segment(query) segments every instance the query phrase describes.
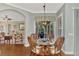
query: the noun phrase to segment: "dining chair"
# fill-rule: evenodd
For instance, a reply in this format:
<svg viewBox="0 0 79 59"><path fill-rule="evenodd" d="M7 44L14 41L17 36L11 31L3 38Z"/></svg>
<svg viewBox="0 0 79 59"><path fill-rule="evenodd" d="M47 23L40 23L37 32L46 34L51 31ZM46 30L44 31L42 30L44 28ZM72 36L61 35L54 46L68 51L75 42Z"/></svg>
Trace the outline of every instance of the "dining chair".
<svg viewBox="0 0 79 59"><path fill-rule="evenodd" d="M50 56L49 46L44 47L46 46L41 46L40 52L40 56Z"/></svg>
<svg viewBox="0 0 79 59"><path fill-rule="evenodd" d="M8 42L7 43L11 44L10 43L10 41L12 38L12 36L4 36L4 40Z"/></svg>
<svg viewBox="0 0 79 59"><path fill-rule="evenodd" d="M64 37L58 37L56 41L55 40L54 48L50 50L55 52L51 55L58 56L64 56L65 54L62 49L64 42L65 38L64 40Z"/></svg>
<svg viewBox="0 0 79 59"><path fill-rule="evenodd" d="M30 55L32 55L32 50L35 49L35 44L32 42L31 37L28 37L28 41L30 46Z"/></svg>
<svg viewBox="0 0 79 59"><path fill-rule="evenodd" d="M36 41L31 35L29 38L28 36L28 40L30 47L30 55L38 55L40 47L38 45L37 47Z"/></svg>
<svg viewBox="0 0 79 59"><path fill-rule="evenodd" d="M31 34L31 37L35 38L33 39L36 40L38 39L38 34Z"/></svg>

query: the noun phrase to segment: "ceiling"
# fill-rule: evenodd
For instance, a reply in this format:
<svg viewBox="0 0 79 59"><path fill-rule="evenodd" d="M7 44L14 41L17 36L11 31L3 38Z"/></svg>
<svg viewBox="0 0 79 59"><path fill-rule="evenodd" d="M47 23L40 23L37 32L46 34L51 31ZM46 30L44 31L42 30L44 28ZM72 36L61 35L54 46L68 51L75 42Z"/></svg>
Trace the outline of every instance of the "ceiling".
<svg viewBox="0 0 79 59"><path fill-rule="evenodd" d="M43 6L45 4L41 3L13 3L10 5L13 5L20 8L32 13L44 13L44 9ZM62 7L64 3L46 3L46 11L45 12L48 13L55 13Z"/></svg>

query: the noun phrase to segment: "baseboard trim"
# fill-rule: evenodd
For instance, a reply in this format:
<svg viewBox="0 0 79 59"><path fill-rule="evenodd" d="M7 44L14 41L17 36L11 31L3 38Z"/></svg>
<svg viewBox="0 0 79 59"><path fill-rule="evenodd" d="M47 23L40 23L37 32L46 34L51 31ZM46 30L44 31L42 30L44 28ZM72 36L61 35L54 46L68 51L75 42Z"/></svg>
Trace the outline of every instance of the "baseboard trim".
<svg viewBox="0 0 79 59"><path fill-rule="evenodd" d="M63 51L65 54L70 55L74 55L74 52L71 52Z"/></svg>
<svg viewBox="0 0 79 59"><path fill-rule="evenodd" d="M72 52L65 52L65 54L75 54Z"/></svg>

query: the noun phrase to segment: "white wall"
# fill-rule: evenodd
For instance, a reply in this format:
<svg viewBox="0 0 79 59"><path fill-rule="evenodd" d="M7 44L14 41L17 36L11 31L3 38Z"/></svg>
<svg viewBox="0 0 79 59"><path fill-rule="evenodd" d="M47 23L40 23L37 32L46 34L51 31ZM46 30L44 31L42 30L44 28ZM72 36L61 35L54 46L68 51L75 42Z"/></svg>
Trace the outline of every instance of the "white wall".
<svg viewBox="0 0 79 59"><path fill-rule="evenodd" d="M72 7L75 7L71 4L65 4L65 51L70 52L68 53L74 54L74 24L73 15L73 11ZM69 6L70 5L72 6Z"/></svg>
<svg viewBox="0 0 79 59"><path fill-rule="evenodd" d="M72 34L73 37L72 38L74 37L73 41L72 39L73 42L72 41L73 45L71 45L71 42L70 45L73 46L73 49L72 49L75 55L79 55L79 50L78 52L79 48L79 45L78 47L79 43L79 29L78 31L79 27L78 24L79 26L78 21L78 17L77 16L79 16L79 15L77 11L74 15L75 10L74 12L74 9L79 9L79 3L71 3L73 4L68 4L66 5L66 9L69 11L65 13L67 13L69 18L66 19L70 20L70 25L72 25L70 31L73 27L73 32L72 30L73 36ZM74 16L75 16L75 17L74 18ZM76 51L75 52L75 50L76 50ZM78 14L78 15L77 15L77 14Z"/></svg>
<svg viewBox="0 0 79 59"><path fill-rule="evenodd" d="M74 19L75 21L73 14L74 16L74 12L73 8L79 8L79 3L74 3L68 4L69 3L65 4L65 38L66 36L65 46L68 47L64 49L68 52L70 52L74 54L74 43L75 45L74 41L77 40L73 37L75 37L74 30L75 29L74 26Z"/></svg>
<svg viewBox="0 0 79 59"><path fill-rule="evenodd" d="M75 50L74 48L74 54L78 56L79 56L79 9L74 9L74 29L75 27L74 32L75 36L74 34L75 38L74 36L75 41L74 39L75 44L74 42L74 46Z"/></svg>

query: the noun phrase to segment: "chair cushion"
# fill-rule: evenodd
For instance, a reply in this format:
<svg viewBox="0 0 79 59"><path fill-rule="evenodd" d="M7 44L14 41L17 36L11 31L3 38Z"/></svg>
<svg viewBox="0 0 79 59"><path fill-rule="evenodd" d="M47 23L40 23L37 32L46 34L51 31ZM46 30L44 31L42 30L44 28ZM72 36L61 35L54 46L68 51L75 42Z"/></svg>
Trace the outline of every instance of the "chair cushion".
<svg viewBox="0 0 79 59"><path fill-rule="evenodd" d="M32 51L33 52L37 54L39 54L41 46L40 48L40 46L36 46L36 48L33 48Z"/></svg>

